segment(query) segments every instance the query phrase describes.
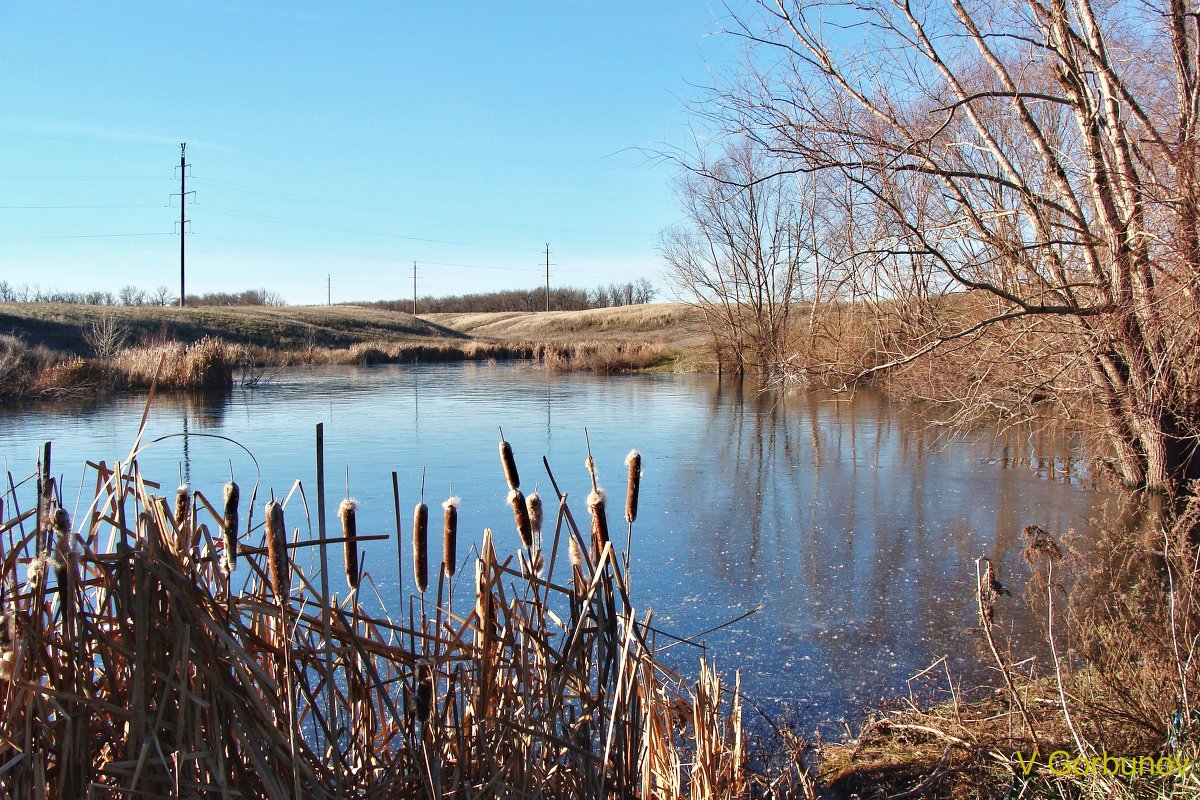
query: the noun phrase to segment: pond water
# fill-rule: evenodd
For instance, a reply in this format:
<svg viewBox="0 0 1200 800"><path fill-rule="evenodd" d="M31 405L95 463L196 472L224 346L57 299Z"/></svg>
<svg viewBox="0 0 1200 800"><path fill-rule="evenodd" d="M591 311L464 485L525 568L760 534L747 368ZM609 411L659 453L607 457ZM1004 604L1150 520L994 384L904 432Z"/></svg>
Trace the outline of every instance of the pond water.
<svg viewBox="0 0 1200 800"><path fill-rule="evenodd" d="M669 651L675 666L693 673L703 653L726 672L741 669L745 693L767 713L810 727L821 721L856 716L864 706L908 692L907 679L944 656L957 678L985 675L973 638L975 558L987 555L1000 565L1005 581L1018 590L1026 571L1020 560L1021 530L1027 524L1084 534L1111 498L1093 489L1080 466L1079 443L1067 435L1013 431L950 439L905 407L869 394L756 393L706 376L598 376L548 373L533 364L466 363L283 371L262 386L215 397L180 395L155 398L143 439L142 471L171 490L180 475L215 502L232 468L246 499L257 476L260 498L285 495L299 478L315 513L315 425L324 423L330 526L345 488L360 502L359 534L394 533L391 472L398 472L406 536L424 472L425 500L440 520L438 505L451 491L461 497L459 554L466 554L485 526L493 528L498 551L515 552L518 545L497 453L498 425L513 447L526 494L537 483L542 496L553 496L541 460L545 455L578 520L586 518L585 428L602 484L612 489L613 538L624 548L624 457L632 447L643 453L644 478L632 549L631 578L635 606L654 609L656 627L685 638L763 605L762 611L700 638L706 649L684 644ZM78 509L85 460L123 460L133 444L146 398L129 396L91 404L48 405L0 410L0 456L16 478L32 473L42 442L53 441L53 471L62 477L64 504ZM414 590L409 573L398 579L393 542L367 545L367 568L387 605ZM1033 648L1033 625L1013 599L1004 609ZM288 506L288 526L305 526L299 507ZM431 536L431 564L440 559L440 537Z"/></svg>

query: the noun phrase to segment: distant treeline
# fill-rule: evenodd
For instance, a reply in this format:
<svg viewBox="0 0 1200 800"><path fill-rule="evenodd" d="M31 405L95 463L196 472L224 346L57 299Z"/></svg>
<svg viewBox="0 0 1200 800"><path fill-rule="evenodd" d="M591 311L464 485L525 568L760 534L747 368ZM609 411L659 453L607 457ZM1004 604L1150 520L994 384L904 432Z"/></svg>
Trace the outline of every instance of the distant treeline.
<svg viewBox="0 0 1200 800"><path fill-rule="evenodd" d="M160 286L151 292L132 285L126 285L115 293L95 291L77 292L43 289L39 286L12 286L8 281L0 280L0 302L37 302L88 305L156 306L163 307L177 304L178 298L165 286ZM281 306L286 304L283 298L274 292L263 288L232 292L211 292L200 295L188 294L187 306Z"/></svg>
<svg viewBox="0 0 1200 800"><path fill-rule="evenodd" d="M526 290L501 290L495 292L434 297L420 297L417 301L417 313L463 313L540 311L547 308L545 287ZM621 284L616 283L591 289L575 287L551 288L549 295L549 309L556 311L581 310L649 303L658 292L649 279L642 279ZM360 302L355 305L412 313L413 301L408 299Z"/></svg>

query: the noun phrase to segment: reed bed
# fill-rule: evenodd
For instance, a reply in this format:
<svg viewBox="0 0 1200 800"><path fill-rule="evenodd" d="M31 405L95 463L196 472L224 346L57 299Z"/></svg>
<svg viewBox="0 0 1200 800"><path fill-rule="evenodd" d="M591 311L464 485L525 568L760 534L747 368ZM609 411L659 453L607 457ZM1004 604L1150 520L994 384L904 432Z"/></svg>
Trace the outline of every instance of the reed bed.
<svg viewBox="0 0 1200 800"><path fill-rule="evenodd" d="M474 604L454 610L445 567L401 608L368 613L357 599L372 581L368 563L346 569L352 592L340 601L329 591L333 544L357 562L363 542L391 537L360 530L351 504L341 506L342 537L314 538L286 525L309 515L299 481L286 497L239 506L240 490L230 480L217 507L198 486L188 487L186 509L177 515L136 462L87 464L91 503L74 521L67 517L46 447L44 460L26 481L9 479L0 512L0 797L387 798L445 797L646 798L734 798L748 795L738 681L727 686L708 663L689 682L659 662L650 613L635 609L613 543L586 540L545 464L558 506L546 521L546 552L499 553L488 529L474 543ZM427 510L422 502L415 510L418 584L427 568ZM447 504L447 537L460 537Z"/></svg>

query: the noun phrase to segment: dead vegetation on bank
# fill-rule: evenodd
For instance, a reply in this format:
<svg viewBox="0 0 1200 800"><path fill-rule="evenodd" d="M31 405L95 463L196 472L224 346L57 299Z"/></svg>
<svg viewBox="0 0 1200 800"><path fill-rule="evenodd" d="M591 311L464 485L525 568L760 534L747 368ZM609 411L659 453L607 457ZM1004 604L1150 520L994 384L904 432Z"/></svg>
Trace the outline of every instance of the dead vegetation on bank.
<svg viewBox="0 0 1200 800"><path fill-rule="evenodd" d="M93 499L74 521L66 512L50 467L50 445L37 472L23 481L9 481L0 512L0 794L4 798L157 796L277 798L555 797L732 798L756 794L785 796L803 781L794 770L768 787L748 772L737 679L729 685L707 664L689 681L658 663L652 613L635 607L603 504L589 504L590 523L580 528L546 464L554 495L544 513L532 494L518 553L498 553L490 531L464 537L447 505L443 553L470 551L456 579L453 561L439 566L417 503L414 527L403 532L397 480L395 531L383 535L357 529L354 504L342 503L340 536L326 533L321 482L313 499L299 482L263 506L263 490L226 485L221 501L192 486L168 492L139 471L137 459L89 464ZM373 539L393 539L400 570L418 578L406 605L370 614L359 598L380 593L357 545ZM451 581L471 581L474 601L456 608ZM626 524L636 516L636 481L627 490ZM514 495L520 492L514 461L506 474ZM350 561L332 564L339 548ZM318 477L323 472L318 428Z"/></svg>
<svg viewBox="0 0 1200 800"><path fill-rule="evenodd" d="M1113 522L1109 539L1075 552L1061 539L1035 526L1026 527L1024 556L1030 573L1023 593L1015 583L1005 588L985 557L977 562L979 655L994 667L996 678L986 694L957 685L939 664L913 680L942 699L930 706L913 696L897 709L877 712L849 741L820 748L820 782L836 795L869 798L1121 798L1151 800L1200 797L1200 667L1200 501L1193 492L1184 508L1161 511L1133 534ZM1004 632L1007 611L1021 602L1029 603L1042 620L1048 659L1014 651Z"/></svg>

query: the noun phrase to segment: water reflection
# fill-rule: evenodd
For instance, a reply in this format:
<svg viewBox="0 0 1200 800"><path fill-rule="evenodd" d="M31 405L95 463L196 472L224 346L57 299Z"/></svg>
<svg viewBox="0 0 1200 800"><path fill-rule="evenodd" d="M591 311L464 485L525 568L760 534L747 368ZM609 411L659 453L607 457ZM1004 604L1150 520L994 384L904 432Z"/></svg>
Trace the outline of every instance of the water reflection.
<svg viewBox="0 0 1200 800"><path fill-rule="evenodd" d="M702 376L600 377L549 373L528 365L470 363L322 369L281 373L272 385L222 396L168 395L155 399L145 439L186 432L146 450L144 472L169 482L181 465L193 485L215 498L231 469L245 485L259 475L253 461L235 445L195 433L228 435L249 449L262 467L260 499L272 489L283 496L299 477L313 497L315 424L325 423L328 506L336 507L349 469L363 534L395 532L391 472L396 470L404 514L417 499L423 471L431 508L451 482L460 497L460 554L466 554L485 526L494 528L498 550L517 549L496 454L497 425L515 448L525 490L548 484L539 460L546 455L563 490L580 502L590 488L583 470L585 427L602 477L617 496L625 479L624 456L632 446L642 451L645 471L631 567L635 601L654 610L658 627L682 637L727 621L762 603L764 611L702 638L720 667L742 669L745 690L768 710L794 709L804 723L848 713L905 688L907 678L945 655L959 673L979 669L966 628L974 624L974 559L984 554L1001 566L1007 584L1020 587L1019 531L1026 524L1084 533L1107 498L1089 489L1079 466L1079 443L1059 429L988 431L950 441L944 430L923 425L912 411L868 393L846 395L765 393ZM13 467L31 468L40 442L53 438L58 466L124 457L132 443L145 400L131 396L100 405L41 406L0 412L0 452ZM384 601L396 603L401 583L394 542L373 542L362 551ZM684 644L669 651L672 663L693 672L699 648ZM1015 619L1016 632L1031 641L1029 616ZM306 525L299 511L288 510L289 525ZM67 475L65 497L83 483ZM431 563L442 557L431 542Z"/></svg>

